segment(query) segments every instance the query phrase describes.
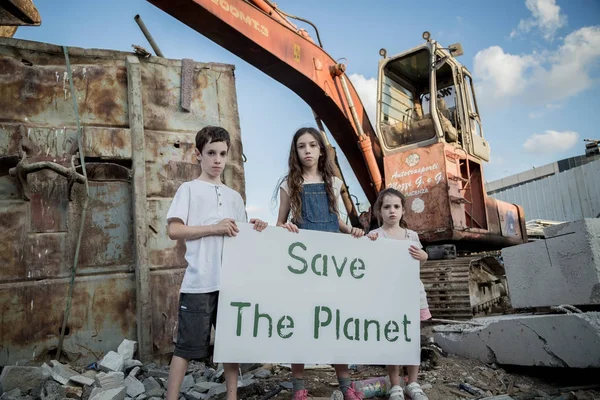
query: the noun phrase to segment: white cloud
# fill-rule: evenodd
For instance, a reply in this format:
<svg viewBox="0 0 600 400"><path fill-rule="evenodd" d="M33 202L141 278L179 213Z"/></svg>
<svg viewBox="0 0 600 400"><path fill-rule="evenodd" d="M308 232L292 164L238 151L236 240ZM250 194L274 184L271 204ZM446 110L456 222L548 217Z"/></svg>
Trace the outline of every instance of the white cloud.
<svg viewBox="0 0 600 400"><path fill-rule="evenodd" d="M484 96L502 97L520 94L524 90L526 82L524 76L527 69L534 65L534 61L533 56L521 56L505 53L501 47L497 46L492 46L477 53L474 58L474 72L477 79L487 83L480 91L485 92Z"/></svg>
<svg viewBox="0 0 600 400"><path fill-rule="evenodd" d="M555 110L559 109L563 107L563 104L559 104L547 103L544 108L538 111L534 111L529 113L529 118L531 119L535 119L543 117L545 115L553 110Z"/></svg>
<svg viewBox="0 0 600 400"><path fill-rule="evenodd" d="M375 125L375 121L377 97L377 79L373 78L365 78L363 75L354 73L349 76L349 77L361 100L372 125Z"/></svg>
<svg viewBox="0 0 600 400"><path fill-rule="evenodd" d="M520 55L506 53L500 46L493 46L478 52L474 58L474 72L479 84L479 90L483 102L495 102L519 95L528 102L533 103L558 101L575 95L587 89L596 83L592 76L596 69L600 60L600 26L592 26L579 29L571 33L564 38L563 42L556 50Z"/></svg>
<svg viewBox="0 0 600 400"><path fill-rule="evenodd" d="M573 147L577 142L579 138L578 132L568 131L561 132L549 130L542 134L533 134L527 139L523 145L524 150L531 153L552 153L565 151Z"/></svg>
<svg viewBox="0 0 600 400"><path fill-rule="evenodd" d="M525 4L532 14L531 18L520 20L518 27L511 32L510 37L515 37L522 33L529 33L532 29L537 28L546 40L553 40L557 30L566 25L567 21L567 17L561 13L560 6L557 5L555 0L526 0Z"/></svg>
<svg viewBox="0 0 600 400"><path fill-rule="evenodd" d="M571 33L565 38L562 46L554 53L549 56L550 68L541 70L534 76L535 84L546 89L544 95L551 98L554 92L561 97L567 97L578 93L588 88L594 83L589 74L593 66L597 66L600 58L600 26L594 26L592 27L585 27Z"/></svg>

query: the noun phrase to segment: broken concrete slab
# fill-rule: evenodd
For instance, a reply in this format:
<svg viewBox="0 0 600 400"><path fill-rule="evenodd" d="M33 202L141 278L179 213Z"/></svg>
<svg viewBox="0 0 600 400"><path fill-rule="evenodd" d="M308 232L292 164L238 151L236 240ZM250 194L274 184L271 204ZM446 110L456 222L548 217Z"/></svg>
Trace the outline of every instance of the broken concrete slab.
<svg viewBox="0 0 600 400"><path fill-rule="evenodd" d="M155 378L151 377L144 379L143 384L145 388L145 392L146 396L151 397L161 397L164 391L160 384Z"/></svg>
<svg viewBox="0 0 600 400"><path fill-rule="evenodd" d="M96 375L95 380L98 386L103 389L111 389L119 387L124 386L124 372L111 372L105 373L103 372Z"/></svg>
<svg viewBox="0 0 600 400"><path fill-rule="evenodd" d="M149 377L153 377L160 378L158 377L168 378L169 372L168 370L156 368L149 368L145 374Z"/></svg>
<svg viewBox="0 0 600 400"><path fill-rule="evenodd" d="M127 389L126 393L129 397L134 398L139 395L145 392L145 389L144 384L134 377L130 375L129 375L125 378L124 382L124 386L125 385Z"/></svg>
<svg viewBox="0 0 600 400"><path fill-rule="evenodd" d="M206 382L200 381L195 384L194 389L196 391L201 393L205 393L209 391L213 388L216 387L221 386L221 384L213 382Z"/></svg>
<svg viewBox="0 0 600 400"><path fill-rule="evenodd" d="M74 375L76 376L72 376L68 379L72 382L77 383L85 386L86 385L93 385L95 381L95 380L82 375Z"/></svg>
<svg viewBox="0 0 600 400"><path fill-rule="evenodd" d="M107 389L95 388L92 392L90 396L89 400L124 400L126 395L126 389L123 385L122 387L116 387L118 388Z"/></svg>
<svg viewBox="0 0 600 400"><path fill-rule="evenodd" d="M191 390L186 393L184 393L184 396L186 400L202 400L206 398L207 396L203 394L193 390Z"/></svg>
<svg viewBox="0 0 600 400"><path fill-rule="evenodd" d="M128 371L136 367L142 367L143 365L143 363L141 361L133 359L134 360L125 360L124 363L123 369L124 371Z"/></svg>
<svg viewBox="0 0 600 400"><path fill-rule="evenodd" d="M109 351L104 357L99 364L100 368L101 369L106 372L114 371L119 372L123 371L124 365L124 360L123 356L113 351Z"/></svg>
<svg viewBox="0 0 600 400"><path fill-rule="evenodd" d="M15 400L21 397L21 390L17 388L10 391L7 391L2 394L2 396L0 396L0 400Z"/></svg>
<svg viewBox="0 0 600 400"><path fill-rule="evenodd" d="M139 374L141 370L140 367L135 367L129 372L128 376L131 376L135 378Z"/></svg>
<svg viewBox="0 0 600 400"><path fill-rule="evenodd" d="M47 377L42 368L37 367L15 366L5 366L0 375L0 385L5 392L8 392L18 388L25 393L40 386L47 378Z"/></svg>
<svg viewBox="0 0 600 400"><path fill-rule="evenodd" d="M61 400L66 398L66 391L64 387L55 381L51 379L49 379L39 387L39 393L35 394L34 397L39 398L43 400Z"/></svg>
<svg viewBox="0 0 600 400"><path fill-rule="evenodd" d="M64 386L66 399L67 398L74 399L81 399L83 394L83 389L82 387L78 387L70 386L66 385L68 386Z"/></svg>
<svg viewBox="0 0 600 400"><path fill-rule="evenodd" d="M600 219L585 219L549 227L545 229L546 239L502 249L511 303L514 308L544 307L565 304L577 305L600 304Z"/></svg>
<svg viewBox="0 0 600 400"><path fill-rule="evenodd" d="M223 383L210 389L207 394L207 398L213 399L213 398L217 399L222 397L224 399L226 396L226 385ZM239 393L238 391L238 395L239 397Z"/></svg>
<svg viewBox="0 0 600 400"><path fill-rule="evenodd" d="M64 365L59 362L53 359L50 363L51 367L50 372L53 379L57 382L63 385L68 384L70 378L73 376L79 375L78 373L71 369L66 365Z"/></svg>
<svg viewBox="0 0 600 400"><path fill-rule="evenodd" d="M596 368L600 366L600 311L579 314L509 315L494 317L479 318L472 320L482 324L481 326L467 325L445 325L434 328L435 341L446 351L467 358L472 358L487 363L510 364L514 365L583 368Z"/></svg>
<svg viewBox="0 0 600 400"><path fill-rule="evenodd" d="M118 345L117 353L122 356L124 361L128 360L132 360L136 350L137 346L137 342L126 339L125 338L119 346Z"/></svg>
<svg viewBox="0 0 600 400"><path fill-rule="evenodd" d="M261 379L265 379L271 376L272 375L271 371L263 369L260 369L256 371L255 370L254 375L255 377Z"/></svg>
<svg viewBox="0 0 600 400"><path fill-rule="evenodd" d="M195 387L195 383L194 379L192 375L186 375L184 378L180 388L180 392L183 393L188 391Z"/></svg>

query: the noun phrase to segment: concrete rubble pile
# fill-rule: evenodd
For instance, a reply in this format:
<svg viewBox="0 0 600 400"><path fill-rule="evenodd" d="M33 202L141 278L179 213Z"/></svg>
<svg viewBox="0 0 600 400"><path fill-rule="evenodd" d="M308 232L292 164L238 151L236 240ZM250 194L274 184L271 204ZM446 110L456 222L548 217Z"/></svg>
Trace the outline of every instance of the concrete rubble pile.
<svg viewBox="0 0 600 400"><path fill-rule="evenodd" d="M76 400L130 400L160 400L165 399L169 367L152 364L143 364L127 355L136 351L125 352L124 347L135 350L135 342L125 340L117 352L108 352L99 363L90 365L86 370L53 361L40 367L5 366L0 376L0 400L58 400L66 398ZM427 334L422 337L422 359L419 381L431 400L466 399L473 398L491 400L530 400L534 399L571 400L588 400L599 398L600 393L581 386L556 387L525 376L512 374L495 364L489 364L449 355L437 346ZM241 364L242 377L238 381L239 398L247 400L291 399L291 373L289 365L269 364ZM211 368L202 363L191 361L181 388L179 400L214 399L226 399L222 367ZM306 385L316 400L341 399L334 368L326 365L313 366L307 365L305 375ZM361 380L388 374L384 366L358 366L351 367L352 380ZM600 385L596 384L592 389L600 390ZM114 367L123 369L119 371L110 370Z"/></svg>
<svg viewBox="0 0 600 400"><path fill-rule="evenodd" d="M77 400L162 400L166 395L169 370L167 366L160 367L154 364L144 364L133 358L136 348L136 342L125 339L116 352L110 350L98 364L93 364L89 370L72 367L54 360L48 364L44 363L41 367L21 366L5 366L0 375L0 400L60 400L66 398ZM180 400L225 399L225 384L221 365L217 370L207 367L202 363L191 361L180 391ZM261 368L244 375L238 380L238 390L242 397L255 394L264 394L257 383L257 379L269 377L271 372Z"/></svg>
<svg viewBox="0 0 600 400"><path fill-rule="evenodd" d="M545 227L545 239L503 249L502 254L505 266L511 305L521 313L473 319L478 325L436 326L435 340L442 348L450 353L484 362L517 365L580 368L600 368L600 312L594 311L583 312L579 308L590 310L600 310L600 219L594 218Z"/></svg>

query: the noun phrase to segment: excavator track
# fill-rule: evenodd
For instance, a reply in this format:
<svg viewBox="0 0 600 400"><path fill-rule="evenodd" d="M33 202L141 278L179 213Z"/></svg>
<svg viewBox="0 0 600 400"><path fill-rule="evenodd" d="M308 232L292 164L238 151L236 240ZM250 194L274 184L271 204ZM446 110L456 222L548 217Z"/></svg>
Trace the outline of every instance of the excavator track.
<svg viewBox="0 0 600 400"><path fill-rule="evenodd" d="M506 282L504 276L504 269L497 257L498 253L481 253L452 259L434 260L428 261L422 266L420 275L426 291L430 312L434 318L438 318L462 320L470 319L479 314L489 312L492 306L499 303L506 294Z"/></svg>

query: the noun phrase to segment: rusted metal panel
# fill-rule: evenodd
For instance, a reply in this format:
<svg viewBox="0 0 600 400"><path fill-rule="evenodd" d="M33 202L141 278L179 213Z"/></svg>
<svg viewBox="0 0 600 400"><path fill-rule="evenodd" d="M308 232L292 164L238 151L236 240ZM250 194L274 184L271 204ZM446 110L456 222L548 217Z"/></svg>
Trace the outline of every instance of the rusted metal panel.
<svg viewBox="0 0 600 400"><path fill-rule="evenodd" d="M66 249L66 233L62 232L58 233L39 233L29 234L25 243L25 260L24 258L25 275L27 279L41 279L58 277L67 275L66 264L65 259L69 259Z"/></svg>
<svg viewBox="0 0 600 400"><path fill-rule="evenodd" d="M31 211L31 224L30 231L39 233L48 232L64 232L67 228L67 212L69 203L68 188L67 182L64 178L52 171L45 170L35 173L29 175L28 180L31 191L30 201Z"/></svg>
<svg viewBox="0 0 600 400"><path fill-rule="evenodd" d="M146 157L147 195L150 197L172 197L175 193L178 187L191 176L199 176L201 171L199 165L195 161L196 159L194 149L195 133L167 132L155 131L146 133Z"/></svg>
<svg viewBox="0 0 600 400"><path fill-rule="evenodd" d="M100 357L111 349L116 349L124 337L135 337L135 310L134 283L132 274L115 274L100 276L85 276L76 280L71 312L68 327L68 334L65 339L65 353L68 360L80 365ZM57 346L68 285L68 278L36 281L34 285L29 281L8 284L4 283L0 284L0 308L2 315L0 326L0 365L51 357Z"/></svg>
<svg viewBox="0 0 600 400"><path fill-rule="evenodd" d="M385 161L385 179L389 187L396 188L406 195L407 222L410 227L419 233L420 238L425 244L436 243L454 243L468 251L491 250L522 243L526 240L520 231L519 212L517 206L502 202L491 201L484 192L480 164L467 156L463 150L446 143L439 143L426 147L422 147L388 156Z"/></svg>
<svg viewBox="0 0 600 400"><path fill-rule="evenodd" d="M36 155L38 160L53 160L69 157L75 150L77 130L73 127L52 128L26 125L17 123L0 123L0 154L19 156L22 144L26 146L28 155ZM86 156L111 159L131 159L131 143L129 129L122 128L94 127L83 127L83 147Z"/></svg>
<svg viewBox="0 0 600 400"><path fill-rule="evenodd" d="M130 120L126 52L68 48L82 129L83 152L85 156L90 192L73 301L64 348L70 361L80 365L96 360L109 350L114 350L123 338L136 339L136 301L133 208L133 157L142 155L147 199L140 202L148 232L141 238L148 254L151 326L152 330L151 347L155 357L172 352L172 335L177 313L178 291L185 267L185 244L167 238L165 216L173 195L182 182L196 178L201 173L194 155L195 133L207 124L220 124L232 134L231 166L225 175L226 183L244 195L242 150L233 66L195 62L190 112L183 112L180 105L181 61L158 58L140 59L141 97L144 147L133 146ZM62 48L47 44L0 38L0 234L4 238L0 256L0 365L52 356L58 342L85 193L83 186L76 184L69 193L65 178L47 170L31 173L26 180L31 198L26 202L16 180L9 172L25 154L27 162L48 161L70 168L72 156L78 151L76 122Z"/></svg>
<svg viewBox="0 0 600 400"><path fill-rule="evenodd" d="M22 59L0 57L0 70L4 72L0 79L3 95L0 99L0 109L4 110L1 121L26 121L31 124L45 126L63 127L67 121L73 127L75 119L66 68L61 57L52 57L49 64L37 65L44 61L31 51L21 52ZM76 91L82 125L128 127L126 100L126 72L124 66L106 65L95 65L91 63L73 66L73 81ZM0 51L0 56L5 55Z"/></svg>
<svg viewBox="0 0 600 400"><path fill-rule="evenodd" d="M127 182L93 182L89 184L90 196L84 229L84 235L85 239L82 243L80 258L80 269L87 270L97 267L124 266L133 266L132 226L130 222L132 210L131 184ZM74 210L71 220L78 221L78 211Z"/></svg>
<svg viewBox="0 0 600 400"><path fill-rule="evenodd" d="M152 304L152 321L153 347L155 356L167 354L173 351L173 335L177 322L177 318L179 295L178 290L181 284L183 277L183 269L174 270L157 271L151 275L151 285L153 289Z"/></svg>
<svg viewBox="0 0 600 400"><path fill-rule="evenodd" d="M140 65L138 58L134 56L127 56L128 97L129 119L132 140L133 204L134 258L136 283L136 316L138 351L139 357L144 363L152 359L152 314L150 300L152 296L150 282L150 267L148 263L147 239L148 227L146 216L147 203L146 182L144 118L142 100L142 87Z"/></svg>
<svg viewBox="0 0 600 400"><path fill-rule="evenodd" d="M423 235L426 241L430 233L431 221L435 221L437 229L436 234L440 236L445 233L450 238L452 227L450 216L449 190L454 186L448 184L447 176L448 170L453 164L452 160L447 161L443 142L429 147L418 148L413 151L399 153L393 157L386 158L385 169L385 181L389 182L387 187L394 187L406 195L407 222L411 228Z"/></svg>
<svg viewBox="0 0 600 400"><path fill-rule="evenodd" d="M22 201L0 201L0 231L2 235L3 244L0 248L0 282L22 279L26 277L24 265L24 248L23 244L27 237L28 227L27 223L29 209L26 203Z"/></svg>

